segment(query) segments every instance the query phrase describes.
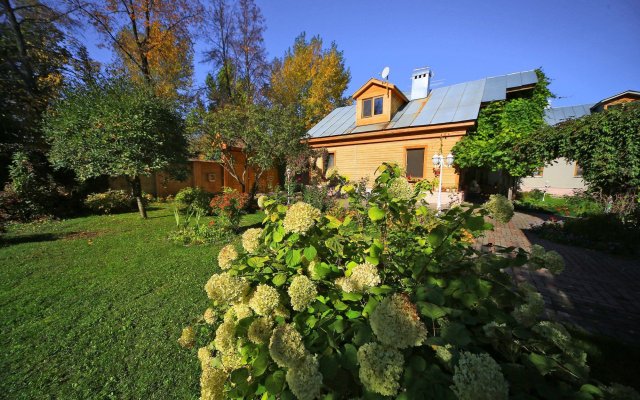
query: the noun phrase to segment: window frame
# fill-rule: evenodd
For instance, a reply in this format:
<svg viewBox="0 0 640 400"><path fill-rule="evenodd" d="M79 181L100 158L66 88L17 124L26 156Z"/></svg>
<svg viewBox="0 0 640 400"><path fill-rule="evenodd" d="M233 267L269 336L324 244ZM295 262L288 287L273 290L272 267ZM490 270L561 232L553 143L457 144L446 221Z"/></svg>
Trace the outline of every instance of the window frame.
<svg viewBox="0 0 640 400"><path fill-rule="evenodd" d="M384 114L384 97L386 96L381 95L380 96L376 96L367 98L361 100L362 104L361 105L361 118L370 118L377 117ZM382 109L380 113L378 114L375 113L375 100L378 100L376 99L381 99L382 103ZM365 102L370 100L371 104L371 114L369 115L365 115Z"/></svg>
<svg viewBox="0 0 640 400"><path fill-rule="evenodd" d="M404 146L405 157L405 161L404 165L405 169L405 177L411 182L413 182L421 180L426 179L427 175L427 169L428 165L427 160L427 154L428 145L414 145L412 146ZM410 179L406 176L408 169L408 154L410 150L420 150L421 148L423 151L423 160L422 177L411 177Z"/></svg>
<svg viewBox="0 0 640 400"><path fill-rule="evenodd" d="M327 154L326 163L323 163L324 172L328 171L329 168L335 168L336 166L336 155L335 151L331 151L333 152L327 152ZM329 160L329 156L333 156L333 165L329 166L328 163Z"/></svg>

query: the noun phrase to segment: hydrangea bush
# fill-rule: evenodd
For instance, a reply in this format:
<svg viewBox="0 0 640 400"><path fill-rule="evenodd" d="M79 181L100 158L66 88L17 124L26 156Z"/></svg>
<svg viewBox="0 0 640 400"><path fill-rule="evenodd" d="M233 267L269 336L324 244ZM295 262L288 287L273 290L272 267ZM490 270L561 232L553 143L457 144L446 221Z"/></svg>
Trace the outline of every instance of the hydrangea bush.
<svg viewBox="0 0 640 400"><path fill-rule="evenodd" d="M212 305L184 331L179 344L197 351L202 369L201 399L253 398L272 399L452 399L563 398L597 399L605 396L607 391L589 383L586 354L560 323L543 320L544 302L532 286L517 283L509 272L514 268L545 268L559 273L562 261L556 254L535 247L533 255L513 247L486 254L474 248L472 239L493 227L485 218L490 212L483 207L455 208L437 216L421 202L421 187L410 190L396 165L382 165L371 193L365 198L349 184L344 189L349 194L350 212L341 220L302 202L287 207L265 197L259 200L266 214L262 229L247 231L242 238L242 248L224 247L218 256L222 271L214 274L204 286Z"/></svg>

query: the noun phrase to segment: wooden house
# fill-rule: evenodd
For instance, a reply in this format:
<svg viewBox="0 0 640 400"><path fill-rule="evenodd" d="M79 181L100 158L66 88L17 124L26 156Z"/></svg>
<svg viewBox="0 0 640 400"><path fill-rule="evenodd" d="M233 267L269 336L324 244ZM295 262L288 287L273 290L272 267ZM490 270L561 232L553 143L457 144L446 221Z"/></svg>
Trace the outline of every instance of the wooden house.
<svg viewBox="0 0 640 400"><path fill-rule="evenodd" d="M338 171L353 180L368 178L371 185L377 167L383 162L395 162L404 167L410 179L435 179L438 173L431 161L434 154L447 155L458 141L462 139L475 124L481 107L493 101L503 100L529 93L538 81L534 70L476 80L432 89L430 85L432 74L430 68L419 68L412 72L410 94L404 93L394 84L372 78L353 94L353 104L335 109L308 131L310 147L327 150L328 156L321 168L335 167ZM459 169L444 167L443 172L443 189L455 199L462 200L464 184Z"/></svg>

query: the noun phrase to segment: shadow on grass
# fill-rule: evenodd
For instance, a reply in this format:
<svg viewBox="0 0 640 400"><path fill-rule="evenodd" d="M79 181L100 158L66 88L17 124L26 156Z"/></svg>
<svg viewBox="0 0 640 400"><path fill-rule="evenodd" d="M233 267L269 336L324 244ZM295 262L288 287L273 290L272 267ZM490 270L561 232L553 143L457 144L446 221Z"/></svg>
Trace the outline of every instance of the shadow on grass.
<svg viewBox="0 0 640 400"><path fill-rule="evenodd" d="M66 234L40 233L35 234L23 235L8 237L0 237L0 247L6 247L19 244L28 243L32 243L53 241L58 240L66 236Z"/></svg>

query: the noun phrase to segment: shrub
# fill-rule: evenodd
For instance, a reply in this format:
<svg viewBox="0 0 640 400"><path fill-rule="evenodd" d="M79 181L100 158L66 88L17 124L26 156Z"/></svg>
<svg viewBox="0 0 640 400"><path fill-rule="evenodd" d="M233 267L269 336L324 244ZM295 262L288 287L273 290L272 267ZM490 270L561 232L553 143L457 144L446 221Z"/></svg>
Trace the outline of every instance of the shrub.
<svg viewBox="0 0 640 400"><path fill-rule="evenodd" d="M526 193L525 192L526 198L527 197L535 201L542 201L544 197L545 193L541 190L536 188Z"/></svg>
<svg viewBox="0 0 640 400"><path fill-rule="evenodd" d="M219 216L219 220L221 224L226 224L236 231L238 228L241 215L243 210L247 204L248 199L248 195L237 191L233 189L225 187L222 194L213 197L210 203L210 206L215 214Z"/></svg>
<svg viewBox="0 0 640 400"><path fill-rule="evenodd" d="M224 272L214 274L204 287L211 302L203 317L199 317L190 328L198 334L193 341L202 365L202 398L266 398L273 399L358 398L373 399L391 396L410 399L455 398L455 393L471 397L473 391L486 390L485 397L506 398L506 391L515 398L599 398L582 390L589 377L585 354L560 324L541 321L540 295L528 284L515 284L506 270L525 266L531 256L522 249L484 253L475 249L466 236L478 237L493 226L485 221L488 211L478 207L450 209L438 218L421 202L419 191L408 198L389 193L390 184L402 173L396 165L382 165L373 189L366 202L353 190L349 190L351 210L366 217L359 222L347 215L342 221L324 214L309 204L297 203L289 208L270 199L261 200L267 215L257 248L252 245L250 253L234 248L235 256L226 264ZM546 268L549 259L559 271L556 256L536 247L535 259L527 268ZM286 220L296 220L296 229L286 229ZM215 385L209 383L210 376L216 376Z"/></svg>
<svg viewBox="0 0 640 400"><path fill-rule="evenodd" d="M505 196L498 194L492 194L487 202L484 207L488 211L490 216L499 222L506 223L510 221L514 214L514 206L512 202L508 200Z"/></svg>
<svg viewBox="0 0 640 400"><path fill-rule="evenodd" d="M123 190L108 190L107 192L101 193L96 193L88 195L84 203L85 207L93 213L102 214L107 214L132 211L137 207L135 198L129 193Z"/></svg>
<svg viewBox="0 0 640 400"><path fill-rule="evenodd" d="M210 202L214 195L211 193L204 190L199 187L187 187L180 190L176 195L174 200L183 208L190 208L198 211L203 214L211 214Z"/></svg>
<svg viewBox="0 0 640 400"><path fill-rule="evenodd" d="M310 185L305 185L302 192L303 196L303 201L324 212L333 207L335 201L333 197L329 195L329 191L328 187L324 185L320 186Z"/></svg>
<svg viewBox="0 0 640 400"><path fill-rule="evenodd" d="M176 244L187 245L197 245L215 243L225 243L231 240L233 233L228 226L219 223L215 220L212 220L207 223L201 222L202 213L198 210L193 209L189 209L186 216L182 217L177 208L174 208L174 215L177 229L170 232L168 239Z"/></svg>

